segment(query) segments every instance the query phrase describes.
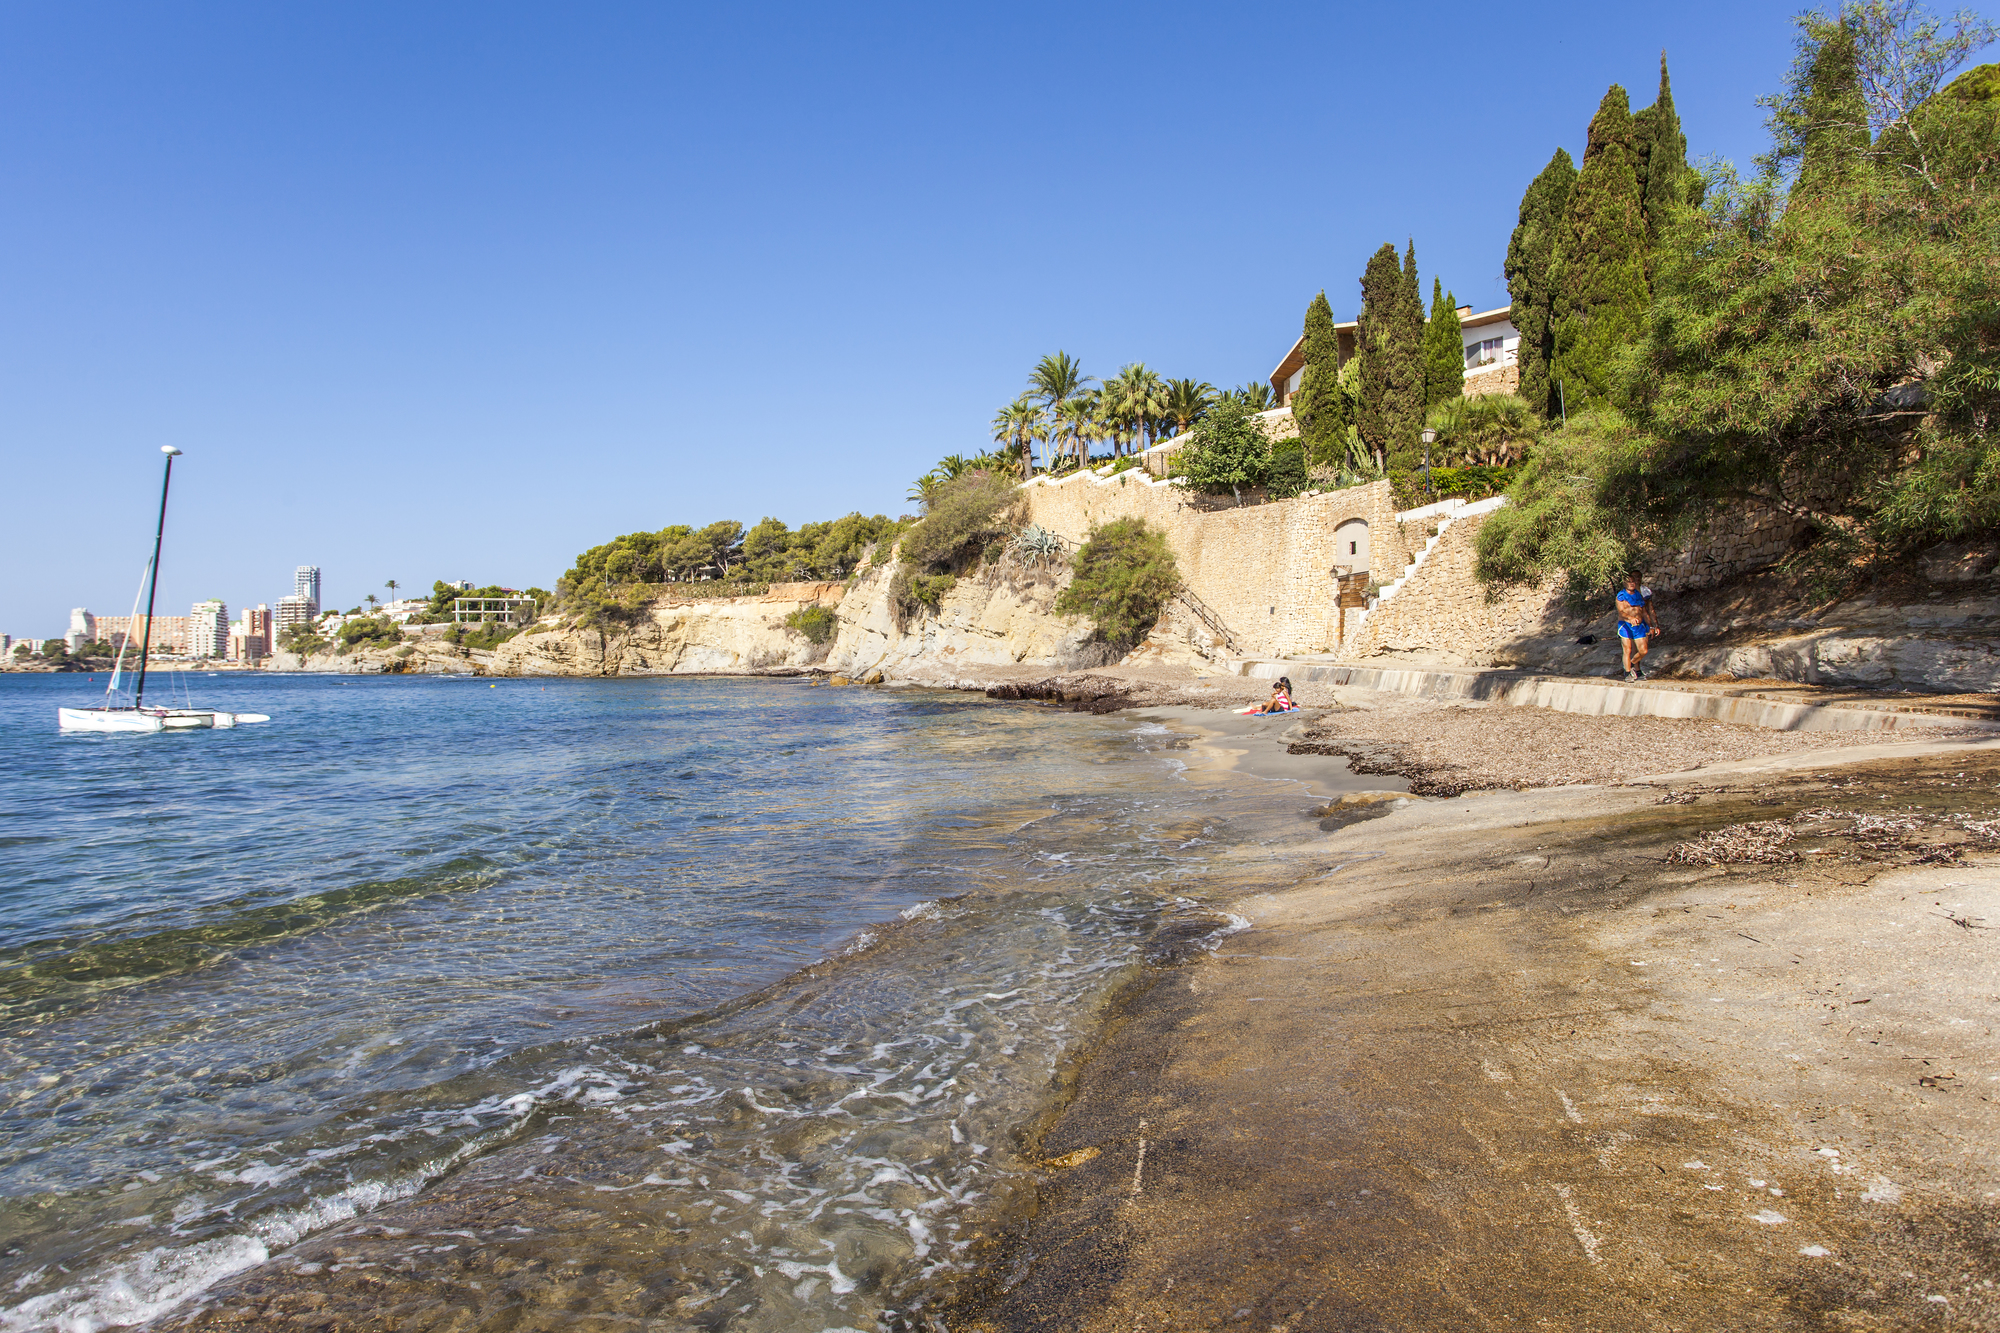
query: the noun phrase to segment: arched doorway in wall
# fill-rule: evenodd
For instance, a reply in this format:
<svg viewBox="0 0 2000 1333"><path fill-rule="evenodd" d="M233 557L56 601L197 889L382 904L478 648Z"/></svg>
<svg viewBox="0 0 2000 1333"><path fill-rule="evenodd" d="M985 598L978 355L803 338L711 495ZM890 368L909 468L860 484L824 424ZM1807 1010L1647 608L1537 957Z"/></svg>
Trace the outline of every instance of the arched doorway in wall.
<svg viewBox="0 0 2000 1333"><path fill-rule="evenodd" d="M1366 606L1370 574L1369 525L1365 519L1353 518L1340 523L1335 530L1335 549L1331 573L1336 585L1335 603L1338 610L1336 632L1337 640L1343 647L1347 641L1349 623L1356 618L1349 614Z"/></svg>
<svg viewBox="0 0 2000 1333"><path fill-rule="evenodd" d="M1370 569L1369 526L1365 519L1355 518L1344 521L1336 527L1333 565L1337 571L1345 566L1350 573L1366 573Z"/></svg>

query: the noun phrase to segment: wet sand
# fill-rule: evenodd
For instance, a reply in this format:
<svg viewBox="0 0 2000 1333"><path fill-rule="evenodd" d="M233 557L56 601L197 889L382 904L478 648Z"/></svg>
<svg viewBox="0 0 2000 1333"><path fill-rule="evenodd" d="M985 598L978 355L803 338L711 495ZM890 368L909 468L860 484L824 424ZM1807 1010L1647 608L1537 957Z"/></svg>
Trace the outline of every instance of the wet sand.
<svg viewBox="0 0 2000 1333"><path fill-rule="evenodd" d="M990 1238L980 1281L959 1291L949 1328L968 1330L1892 1329L2000 1327L2000 1042L2000 825L2000 757L1993 744L1973 748L1897 745L1830 755L1797 755L1669 777L1653 786L1509 792L1415 801L1375 821L1344 827L1266 874L1270 889L1236 904L1255 923L1212 958L1161 977L1127 1007L1038 1149L1045 1163L1033 1205Z"/></svg>

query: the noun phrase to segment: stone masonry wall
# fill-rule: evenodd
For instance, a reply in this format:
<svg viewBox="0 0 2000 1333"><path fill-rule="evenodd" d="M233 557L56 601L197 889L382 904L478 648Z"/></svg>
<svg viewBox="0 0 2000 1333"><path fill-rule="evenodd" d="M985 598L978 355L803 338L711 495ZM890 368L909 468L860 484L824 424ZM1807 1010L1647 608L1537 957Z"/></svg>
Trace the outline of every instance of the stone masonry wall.
<svg viewBox="0 0 2000 1333"><path fill-rule="evenodd" d="M1341 655L1350 659L1384 656L1409 658L1449 665L1490 665L1496 645L1528 632L1541 623L1555 603L1556 582L1552 579L1540 586L1511 589L1493 603L1486 602L1486 587L1475 578L1477 532L1489 516L1481 514L1452 523L1424 563L1394 598L1375 609Z"/></svg>
<svg viewBox="0 0 2000 1333"><path fill-rule="evenodd" d="M1393 496L1386 481L1294 499L1242 506L1213 507L1180 489L1133 470L1108 479L1084 473L1053 482L1039 479L1026 485L1030 520L1080 544L1093 526L1115 518L1138 517L1164 530L1186 586L1225 622L1242 653L1307 655L1339 648L1336 568L1345 564L1333 536L1340 523L1359 517L1369 523L1372 563L1378 579L1396 578L1408 562L1411 549L1395 520Z"/></svg>
<svg viewBox="0 0 2000 1333"><path fill-rule="evenodd" d="M1502 365L1490 366L1467 372L1464 379L1463 396L1470 397L1518 393L1520 373L1518 364L1509 363Z"/></svg>
<svg viewBox="0 0 2000 1333"><path fill-rule="evenodd" d="M1712 586L1749 571L1773 565L1792 549L1807 525L1802 521L1760 504L1730 511L1700 527L1687 549L1674 555L1659 571L1647 570L1648 583L1669 590L1685 590Z"/></svg>

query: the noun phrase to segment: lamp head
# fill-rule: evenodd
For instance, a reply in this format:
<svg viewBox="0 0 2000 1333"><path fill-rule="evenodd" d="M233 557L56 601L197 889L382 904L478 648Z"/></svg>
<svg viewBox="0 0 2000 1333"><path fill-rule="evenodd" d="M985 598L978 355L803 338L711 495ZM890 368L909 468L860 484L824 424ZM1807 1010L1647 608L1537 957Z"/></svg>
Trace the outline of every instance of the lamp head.
<svg viewBox="0 0 2000 1333"><path fill-rule="evenodd" d="M162 446L161 451L165 454L171 456L180 456L183 451L173 446Z"/></svg>
<svg viewBox="0 0 2000 1333"><path fill-rule="evenodd" d="M1421 437L1422 441L1425 445L1429 445L1435 442L1438 434L1436 429L1427 427L1421 431Z"/></svg>

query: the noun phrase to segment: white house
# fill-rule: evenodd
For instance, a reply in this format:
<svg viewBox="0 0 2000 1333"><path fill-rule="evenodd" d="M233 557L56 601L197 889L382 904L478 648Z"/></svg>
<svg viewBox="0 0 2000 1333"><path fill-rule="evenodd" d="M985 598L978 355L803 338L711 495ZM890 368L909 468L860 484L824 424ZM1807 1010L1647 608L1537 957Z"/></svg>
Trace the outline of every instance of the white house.
<svg viewBox="0 0 2000 1333"><path fill-rule="evenodd" d="M1513 392L1518 386L1519 333L1511 320L1510 306L1474 313L1469 306L1459 306L1458 311L1464 348L1466 377L1464 391L1467 396ZM1301 335L1269 377L1277 406L1286 406L1300 385L1305 362ZM1339 362L1343 367L1356 352L1357 320L1335 324Z"/></svg>

